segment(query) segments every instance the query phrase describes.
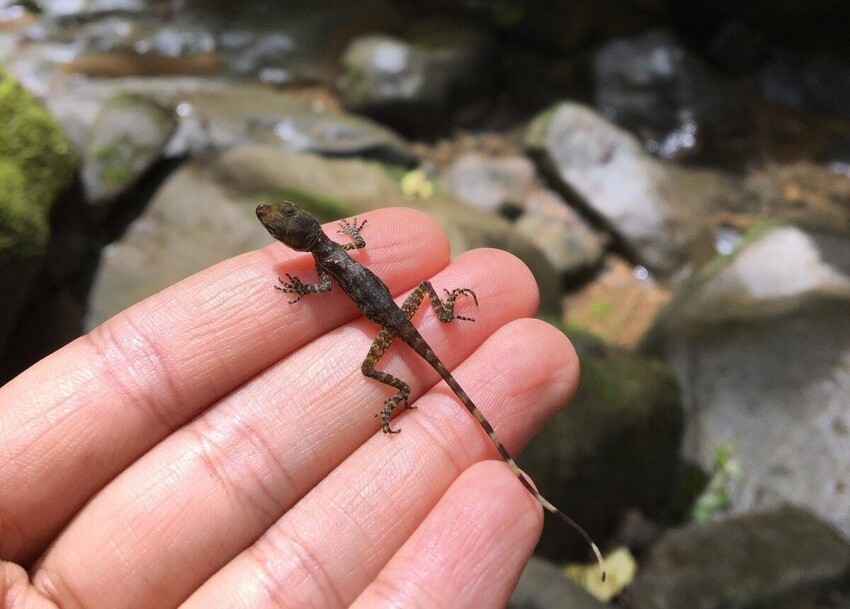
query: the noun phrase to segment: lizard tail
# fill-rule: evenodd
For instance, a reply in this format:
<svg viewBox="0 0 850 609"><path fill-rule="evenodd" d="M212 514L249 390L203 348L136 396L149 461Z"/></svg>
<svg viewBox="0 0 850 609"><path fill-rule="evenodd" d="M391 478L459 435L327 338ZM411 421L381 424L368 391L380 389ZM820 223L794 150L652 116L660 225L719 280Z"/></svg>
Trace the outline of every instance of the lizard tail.
<svg viewBox="0 0 850 609"><path fill-rule="evenodd" d="M502 457L523 485L547 511L558 517L576 531L585 541L589 545L595 556L601 572L601 581L606 581L606 573L602 556L598 547L584 529L542 496L518 466L489 422L434 353L428 348L430 357L425 359L439 372L441 376L467 409L475 418L488 435Z"/></svg>

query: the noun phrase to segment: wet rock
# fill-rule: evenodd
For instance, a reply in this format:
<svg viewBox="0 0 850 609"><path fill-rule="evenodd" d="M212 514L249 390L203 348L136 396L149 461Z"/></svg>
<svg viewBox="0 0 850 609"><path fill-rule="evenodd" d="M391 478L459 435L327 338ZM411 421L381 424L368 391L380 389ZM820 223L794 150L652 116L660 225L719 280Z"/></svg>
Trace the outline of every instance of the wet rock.
<svg viewBox="0 0 850 609"><path fill-rule="evenodd" d="M730 256L719 258L702 270L678 295L659 323L667 330L695 332L699 329L722 323L749 321L759 322L803 310L809 306L838 301L850 301L850 243L840 237L807 233L795 227L755 228L739 249Z"/></svg>
<svg viewBox="0 0 850 609"><path fill-rule="evenodd" d="M216 40L203 20L184 21L185 11L175 11L168 1L132 3L90 2L60 2L55 5L62 10L57 14L49 13L28 28L17 33L15 69L30 76L27 82L43 83L37 90L44 95L66 80L69 73L100 77L118 77L131 75L204 74L222 71L222 62L216 51Z"/></svg>
<svg viewBox="0 0 850 609"><path fill-rule="evenodd" d="M151 7L148 5L157 3L142 0L38 0L35 3L46 16L55 17L69 17L90 16L100 13L125 12L141 12Z"/></svg>
<svg viewBox="0 0 850 609"><path fill-rule="evenodd" d="M468 153L457 158L446 173L445 179L446 187L455 197L483 211L495 212L511 204L518 206L530 190L535 180L535 168L532 162L524 156L488 157L480 154Z"/></svg>
<svg viewBox="0 0 850 609"><path fill-rule="evenodd" d="M201 20L192 21L177 13L170 20L163 17L169 13L162 10L145 18L141 15L124 12L105 15L99 18L82 21L78 19L69 20L63 26L44 22L45 30L44 42L64 43L77 51L73 56L73 62L83 57L92 58L99 54L116 54L124 52L131 54L153 58L186 58L198 54L216 52L215 36ZM116 66L113 73L117 76L129 75L120 71L120 67ZM93 75L86 70L69 69L74 72L79 71ZM82 62L76 67L84 67Z"/></svg>
<svg viewBox="0 0 850 609"><path fill-rule="evenodd" d="M611 41L596 53L594 64L595 100L600 112L612 120L640 134L649 150L666 159L694 155L705 143L745 129L749 122L749 113L740 95L711 72L708 67L666 31L654 31L635 38Z"/></svg>
<svg viewBox="0 0 850 609"><path fill-rule="evenodd" d="M601 263L604 248L601 240L587 223L554 192L540 189L529 194L525 202L525 212L514 224L515 230L536 245L549 261L564 281L570 283L575 282L585 277Z"/></svg>
<svg viewBox="0 0 850 609"><path fill-rule="evenodd" d="M845 237L804 232L793 226L755 230L732 255L713 261L686 285L659 318L646 347L663 354L681 382L690 414L685 445L686 457L708 469L717 446L728 441L736 444L742 479L729 489L732 511L743 512L768 508L787 502L805 506L850 536L850 506L846 499L850 455L846 449L850 417L847 398L850 393L850 318L847 313L850 302L850 244Z"/></svg>
<svg viewBox="0 0 850 609"><path fill-rule="evenodd" d="M285 152L270 146L249 145L236 147L210 157L206 164L214 173L213 180L227 186L235 195L260 200L272 200L287 199L309 205L311 212L326 220L335 219L363 211L396 205L409 205L403 196L397 179L379 163L357 159L327 159L316 155Z"/></svg>
<svg viewBox="0 0 850 609"><path fill-rule="evenodd" d="M134 184L140 176L159 159L177 124L173 109L165 107L144 96L119 94L106 100L95 120L83 157L82 181L88 201L99 208L101 214L108 209L108 204Z"/></svg>
<svg viewBox="0 0 850 609"><path fill-rule="evenodd" d="M406 141L396 133L368 119L350 114L326 112L320 114L312 110L308 112L294 112L271 125L255 124L251 132L251 140L260 143L276 144L284 149L296 151L313 152L329 156L348 157L360 156L385 162L408 166L416 164L417 159Z"/></svg>
<svg viewBox="0 0 850 609"><path fill-rule="evenodd" d="M656 283L644 269L634 267L621 259L611 256L606 262L604 269L596 279L578 292L568 295L565 299L563 320L566 327L579 329L601 337L607 344L631 350L636 350L652 326L659 312L671 299L670 291Z"/></svg>
<svg viewBox="0 0 850 609"><path fill-rule="evenodd" d="M295 96L251 87L226 86L216 91L184 96L177 107L182 119L175 137L170 143L169 152L176 155L194 151L225 148L249 142L273 144L285 150L311 152L336 156L363 156L406 165L416 161L406 141L389 129L367 119L333 111Z"/></svg>
<svg viewBox="0 0 850 609"><path fill-rule="evenodd" d="M617 526L617 522L629 509L637 509L650 516L656 514L673 487L679 468L679 454L684 418L678 387L671 373L659 362L608 348L594 340L575 332L569 333L579 353L582 375L576 397L540 431L523 452L519 461L548 499L582 525L597 542L604 540ZM579 537L564 531L562 522L553 520L546 527L537 549L538 554L559 560L569 557L585 559L588 549Z"/></svg>
<svg viewBox="0 0 850 609"><path fill-rule="evenodd" d="M54 63L59 59L64 70L96 76L111 76L215 73L258 80L272 84L319 81L329 84L334 77L339 50L356 34L398 26L399 12L394 4L385 0L369 0L355 3L335 1L321 3L299 2L273 3L251 0L235 5L188 0L176 7L169 1L112 0L81 1L75 2L50 2L46 8L48 17L31 30L52 54Z"/></svg>
<svg viewBox="0 0 850 609"><path fill-rule="evenodd" d="M225 151L195 158L183 165L166 180L141 217L132 224L119 241L106 248L92 289L86 327L91 328L126 307L195 272L226 258L269 243L268 234L256 220L254 209L257 203L287 199L297 202L325 221L353 215L363 211L393 205L416 206L431 214L443 225L450 237L454 254L479 246L499 246L518 254L543 281L553 282L554 272L534 246L515 234L507 221L478 212L450 199L438 199L412 203L405 199L396 177L382 165L357 159L329 159L314 155L286 152L274 147L254 145L235 147ZM558 303L550 297L542 299L551 313Z"/></svg>
<svg viewBox="0 0 850 609"><path fill-rule="evenodd" d="M703 525L690 525L667 533L653 546L641 564L636 580L629 590L626 605L629 609L677 609L685 607L716 609L731 607L750 609L765 607L784 609L845 606L847 586L850 581L850 545L833 530L803 510L787 507L776 511Z"/></svg>
<svg viewBox="0 0 850 609"><path fill-rule="evenodd" d="M102 46L90 50L102 52L108 50L131 50L141 56L146 55L162 58L189 58L200 55L218 55L220 44L213 26L209 21L209 12L206 16L185 10L176 12L167 20L158 24L149 19L143 20L136 20L119 29L115 46ZM125 33L130 34L122 40L120 36ZM220 61L215 62L220 68Z"/></svg>
<svg viewBox="0 0 850 609"><path fill-rule="evenodd" d="M566 101L535 117L526 133L526 146L568 200L575 200L619 239L624 247L639 263L660 274L669 274L686 264L689 250L706 238L704 220L710 195L703 190L701 173L678 170L649 156L634 136L617 127L587 107Z"/></svg>
<svg viewBox="0 0 850 609"><path fill-rule="evenodd" d="M793 107L831 112L845 116L850 115L850 63L828 55L819 55L812 57L806 57L786 52L776 52L771 60L762 66L757 76L757 85L762 95L769 101Z"/></svg>
<svg viewBox="0 0 850 609"><path fill-rule="evenodd" d="M405 39L380 35L364 36L353 40L343 55L338 87L347 108L408 129L423 130L446 129L446 122L460 122L495 84L494 42L482 31L450 22L438 21L423 21L408 33Z"/></svg>
<svg viewBox="0 0 850 609"><path fill-rule="evenodd" d="M508 609L603 609L611 606L594 598L571 580L564 576L560 569L555 565L540 558L532 557L526 566L508 605Z"/></svg>
<svg viewBox="0 0 850 609"><path fill-rule="evenodd" d="M351 3L340 0L319 3L311 2L268 3L261 0L237 5L225 5L217 11L215 28L220 51L227 61L229 72L239 75L254 76L263 82L278 84L297 82L318 82L331 85L336 74L340 51L357 35L394 28L400 24L400 16L397 6L386 0L369 0ZM208 2L198 2L196 10L199 17L209 19Z"/></svg>
<svg viewBox="0 0 850 609"><path fill-rule="evenodd" d="M273 144L285 150L314 152L331 156L361 156L404 165L415 164L416 158L407 142L393 131L365 118L339 112L318 100L313 100L255 85L232 83L220 80L193 78L130 78L85 85L48 98L51 108L75 140L83 147L89 141L95 120L106 99L117 96L142 95L165 107L174 108L177 115L177 128L165 147L164 156L175 157L250 143Z"/></svg>
<svg viewBox="0 0 850 609"><path fill-rule="evenodd" d="M225 69L224 58L217 53L217 46L214 34L202 20L192 21L181 12L172 20L163 19L168 10L150 15L109 15L81 23L73 20L49 33L42 41L43 49L54 59L63 73L81 74L99 78L112 78L135 76L198 75L221 73Z"/></svg>
<svg viewBox="0 0 850 609"><path fill-rule="evenodd" d="M50 232L49 221L51 210L57 198L70 184L76 168L76 161L72 146L57 123L40 103L29 94L8 74L0 72L0 122L4 127L0 134L0 349L27 299L43 262Z"/></svg>

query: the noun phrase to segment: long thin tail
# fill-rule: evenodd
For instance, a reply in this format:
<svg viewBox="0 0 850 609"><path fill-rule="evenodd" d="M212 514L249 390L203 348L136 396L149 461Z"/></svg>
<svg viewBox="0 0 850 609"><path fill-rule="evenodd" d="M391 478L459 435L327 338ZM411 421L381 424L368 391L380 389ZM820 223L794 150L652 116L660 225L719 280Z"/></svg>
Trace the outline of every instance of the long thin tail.
<svg viewBox="0 0 850 609"><path fill-rule="evenodd" d="M604 562L600 550L583 528L542 496L518 466L498 436L489 422L442 363L430 347L425 346L426 359L445 381L467 409L475 418L488 435L502 457L512 470L526 489L535 497L547 511L557 516L575 530L588 544L595 555L601 572L601 579L604 583L606 576Z"/></svg>

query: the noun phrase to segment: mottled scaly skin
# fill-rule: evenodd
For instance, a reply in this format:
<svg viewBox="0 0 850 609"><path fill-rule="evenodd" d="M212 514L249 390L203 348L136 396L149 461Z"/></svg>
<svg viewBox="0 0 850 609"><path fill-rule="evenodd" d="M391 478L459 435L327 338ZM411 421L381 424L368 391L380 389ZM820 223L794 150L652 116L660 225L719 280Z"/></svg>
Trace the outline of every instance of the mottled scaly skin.
<svg viewBox="0 0 850 609"><path fill-rule="evenodd" d="M380 414L384 433L399 433L390 426L392 413L401 402L409 409L410 387L402 380L385 372L376 370L375 366L395 338L402 340L435 369L481 426L526 489L550 512L558 516L579 532L592 548L602 569L603 581L605 576L601 555L597 547L583 530L571 519L555 507L538 492L518 467L491 425L447 369L410 320L427 295L440 321L449 322L455 319L475 321L454 313L456 299L463 295L472 297L477 307L477 297L471 290L464 288L447 291L446 300L442 302L429 281L422 281L400 307L394 301L388 287L381 279L350 256L347 251L366 247L360 231L365 223L341 221L339 232L351 236L352 243L342 245L334 242L325 235L317 219L289 202L258 206L256 212L259 219L273 237L296 251L311 252L320 281L314 284L306 284L287 274L288 281L279 280L280 284L273 286L281 292L296 295L289 303L293 304L309 293L330 291L332 277L366 317L381 327L361 367L363 374L393 387L397 392L386 401Z"/></svg>

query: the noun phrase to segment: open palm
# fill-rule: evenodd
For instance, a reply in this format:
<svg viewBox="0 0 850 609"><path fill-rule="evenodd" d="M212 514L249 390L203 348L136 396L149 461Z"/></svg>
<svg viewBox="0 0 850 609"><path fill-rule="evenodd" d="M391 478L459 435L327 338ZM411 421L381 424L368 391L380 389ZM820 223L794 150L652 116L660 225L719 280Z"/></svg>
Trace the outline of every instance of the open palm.
<svg viewBox="0 0 850 609"><path fill-rule="evenodd" d="M417 410L403 412L393 424L403 432L395 436L382 435L374 415L392 391L360 374L360 365L376 331L338 288L291 306L272 287L278 274L313 276L312 260L277 243L216 265L128 309L36 365L0 389L0 560L0 606L10 609L52 607L337 607L348 606L493 607L505 604L542 529L542 510L502 462L484 432L428 366L402 345L394 345L378 365L410 383ZM574 393L578 372L576 355L564 336L549 325L527 318L537 307L537 290L529 271L513 256L496 250L475 250L449 263L446 237L430 219L414 210L392 209L367 214L369 248L353 254L385 280L399 300L422 279L431 278L437 288L462 286L474 289L480 301L475 323L440 324L430 311L417 314L414 323L499 432L509 449L516 450Z"/></svg>

